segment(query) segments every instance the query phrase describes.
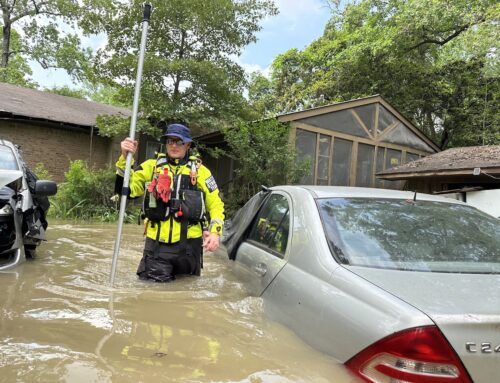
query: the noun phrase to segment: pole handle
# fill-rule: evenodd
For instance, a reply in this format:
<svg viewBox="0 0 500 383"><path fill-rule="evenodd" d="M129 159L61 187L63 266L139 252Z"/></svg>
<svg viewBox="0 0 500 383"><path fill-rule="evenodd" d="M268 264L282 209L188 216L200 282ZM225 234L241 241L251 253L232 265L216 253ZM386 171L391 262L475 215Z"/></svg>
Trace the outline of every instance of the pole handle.
<svg viewBox="0 0 500 383"><path fill-rule="evenodd" d="M145 21L149 22L151 14L152 7L151 4L148 3L144 3L143 7L144 7L143 21Z"/></svg>
<svg viewBox="0 0 500 383"><path fill-rule="evenodd" d="M135 138L135 133L137 118L141 84L143 65L146 46L148 23L151 12L151 5L148 3L144 3L144 17L142 25L142 32L139 57L135 87L129 136L133 139ZM130 170L132 162L132 154L130 151L127 155L120 205L118 224L117 235L115 242L110 278L111 286L113 286L115 277L117 261L121 239L123 222L127 199L127 189L129 188L130 174Z"/></svg>

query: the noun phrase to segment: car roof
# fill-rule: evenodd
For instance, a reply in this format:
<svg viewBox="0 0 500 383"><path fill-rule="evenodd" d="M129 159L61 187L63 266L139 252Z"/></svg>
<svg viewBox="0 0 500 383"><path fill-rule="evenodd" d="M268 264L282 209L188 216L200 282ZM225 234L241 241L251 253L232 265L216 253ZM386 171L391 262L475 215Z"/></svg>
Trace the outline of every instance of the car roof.
<svg viewBox="0 0 500 383"><path fill-rule="evenodd" d="M415 196L415 191L406 191L387 189L356 187L328 186L307 185L283 185L271 188L274 190L280 190L294 192L306 191L311 194L313 198L362 198L395 199L413 199ZM454 199L417 192L416 195L416 200L437 201L450 203L465 204L462 202Z"/></svg>

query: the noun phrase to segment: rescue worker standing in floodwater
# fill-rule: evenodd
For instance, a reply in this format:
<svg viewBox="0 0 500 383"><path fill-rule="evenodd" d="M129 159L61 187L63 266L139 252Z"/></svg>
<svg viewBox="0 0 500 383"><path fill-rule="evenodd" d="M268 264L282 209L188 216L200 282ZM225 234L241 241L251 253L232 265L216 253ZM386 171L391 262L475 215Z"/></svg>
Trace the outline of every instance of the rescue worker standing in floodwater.
<svg viewBox="0 0 500 383"><path fill-rule="evenodd" d="M174 280L177 274L201 275L203 249L214 252L219 246L224 217L224 205L219 195L218 187L209 169L202 165L199 159L188 154L192 141L189 129L181 124L170 124L162 136L165 140L166 154L160 154L157 159L148 159L130 173L129 198L144 196L143 212L145 216L146 236L144 251L137 272L140 279L150 279L160 282L168 282ZM121 192L127 153L135 154L137 147L137 141L127 138L121 142L121 155L116 164L117 174L115 190ZM202 228L206 219L205 207L210 218L207 228Z"/></svg>

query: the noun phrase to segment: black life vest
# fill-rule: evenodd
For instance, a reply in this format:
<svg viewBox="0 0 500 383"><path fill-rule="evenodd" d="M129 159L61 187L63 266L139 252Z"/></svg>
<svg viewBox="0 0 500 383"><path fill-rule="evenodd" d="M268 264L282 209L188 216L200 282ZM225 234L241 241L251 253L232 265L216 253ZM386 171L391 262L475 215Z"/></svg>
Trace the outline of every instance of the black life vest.
<svg viewBox="0 0 500 383"><path fill-rule="evenodd" d="M186 220L190 224L198 223L204 221L206 212L203 192L198 188L197 184L192 184L190 175L184 174L172 174L173 181L170 190L170 197L167 202L158 197L155 188L150 188L151 183L159 175L158 168L162 169L165 167L170 170L165 157L159 157L154 168L151 181L146 183L142 209L143 213L143 217L155 223L167 220L172 216L179 221ZM192 167L196 165L191 159L184 166Z"/></svg>

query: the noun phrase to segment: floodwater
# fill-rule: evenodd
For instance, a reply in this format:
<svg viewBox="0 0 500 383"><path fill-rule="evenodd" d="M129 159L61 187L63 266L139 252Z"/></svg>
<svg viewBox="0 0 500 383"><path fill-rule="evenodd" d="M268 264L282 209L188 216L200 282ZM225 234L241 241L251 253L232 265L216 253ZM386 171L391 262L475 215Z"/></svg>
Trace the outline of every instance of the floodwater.
<svg viewBox="0 0 500 383"><path fill-rule="evenodd" d="M265 382L278 383L301 382L353 382L342 367L331 358L312 349L285 327L266 319L261 298L249 296L231 272L231 263L223 252L205 255L205 266L201 277L185 277L169 284L138 281L135 271L141 256L143 243L142 228L136 225L125 225L114 287L110 287L109 280L116 225L97 224L79 225L50 222L47 242L42 244L35 260L26 262L12 271L0 273L0 382L245 382L252 383Z"/></svg>

